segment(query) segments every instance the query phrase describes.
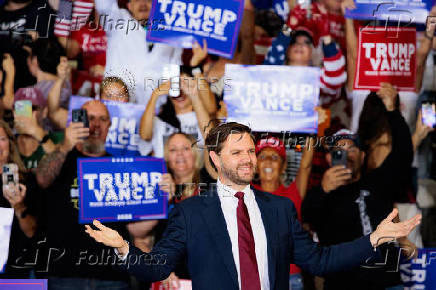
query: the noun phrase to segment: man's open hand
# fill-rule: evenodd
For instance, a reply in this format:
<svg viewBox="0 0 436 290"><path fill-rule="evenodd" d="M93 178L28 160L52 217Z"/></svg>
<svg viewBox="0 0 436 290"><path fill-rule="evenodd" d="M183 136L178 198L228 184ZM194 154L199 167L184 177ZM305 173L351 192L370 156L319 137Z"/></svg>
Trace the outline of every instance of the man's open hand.
<svg viewBox="0 0 436 290"><path fill-rule="evenodd" d="M86 229L85 231L93 238L98 242L110 247L116 248L119 254L123 256L128 253L129 247L127 243L121 236L118 232L112 229L105 226L98 221L94 219L93 224L99 230L93 230L89 225L85 225Z"/></svg>
<svg viewBox="0 0 436 290"><path fill-rule="evenodd" d="M408 236L411 231L421 222L422 216L419 214L405 221L397 223L391 222L398 214L398 209L394 208L387 218L382 221L377 227L376 231L372 233L370 237L371 243L374 247L378 246L382 244L396 239Z"/></svg>

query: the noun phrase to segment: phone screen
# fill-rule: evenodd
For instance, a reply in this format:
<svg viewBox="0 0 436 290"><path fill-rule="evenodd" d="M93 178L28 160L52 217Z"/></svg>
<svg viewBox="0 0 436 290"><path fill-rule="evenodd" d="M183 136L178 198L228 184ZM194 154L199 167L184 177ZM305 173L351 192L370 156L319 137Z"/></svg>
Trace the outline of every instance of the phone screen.
<svg viewBox="0 0 436 290"><path fill-rule="evenodd" d="M174 97L178 97L180 94L180 66L175 64L165 64L163 68L163 80L167 80L171 82L171 87L169 91L169 96Z"/></svg>
<svg viewBox="0 0 436 290"><path fill-rule="evenodd" d="M436 115L435 104L433 103L423 103L422 106L422 120L423 124L429 127L434 127L436 123Z"/></svg>
<svg viewBox="0 0 436 290"><path fill-rule="evenodd" d="M27 100L19 100L21 101L16 101L14 105L15 115L18 116L28 117L32 117L32 102Z"/></svg>
<svg viewBox="0 0 436 290"><path fill-rule="evenodd" d="M16 164L10 163L12 164L7 164L3 165L2 170L3 170L2 175L2 179L3 185L8 185L6 184L12 183L16 184L19 182L18 171L18 167Z"/></svg>

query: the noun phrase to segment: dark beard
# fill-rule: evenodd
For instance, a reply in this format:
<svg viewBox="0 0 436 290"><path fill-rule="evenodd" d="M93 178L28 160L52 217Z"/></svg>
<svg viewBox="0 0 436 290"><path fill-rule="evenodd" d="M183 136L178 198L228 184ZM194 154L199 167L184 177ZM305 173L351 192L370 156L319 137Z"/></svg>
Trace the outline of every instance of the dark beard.
<svg viewBox="0 0 436 290"><path fill-rule="evenodd" d="M235 184L240 185L249 185L254 177L254 173L256 170L255 166L252 165L254 164L249 164L251 165L253 169L253 173L250 179L248 180L242 179L238 176L237 171L237 169L233 170L228 168L222 163L221 162L221 166L223 174L231 181ZM245 165L247 164L242 164Z"/></svg>

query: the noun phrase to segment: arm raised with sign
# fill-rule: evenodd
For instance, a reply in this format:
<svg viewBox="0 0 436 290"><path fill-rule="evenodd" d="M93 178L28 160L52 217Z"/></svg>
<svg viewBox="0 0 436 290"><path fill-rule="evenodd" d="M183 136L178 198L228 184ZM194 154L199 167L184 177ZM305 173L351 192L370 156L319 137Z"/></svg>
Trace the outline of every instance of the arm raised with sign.
<svg viewBox="0 0 436 290"><path fill-rule="evenodd" d="M153 136L153 120L156 115L156 111L155 110L157 101L161 96L168 95L171 87L171 81L166 81L159 85L159 87L154 90L147 105L146 109L142 115L140 124L139 133L141 138L147 141L151 140Z"/></svg>
<svg viewBox="0 0 436 290"><path fill-rule="evenodd" d="M57 73L58 77L48 95L48 113L50 120L60 128L66 129L68 115L68 111L60 106L61 91L66 81L67 82L70 75L71 69L68 64L68 61L66 57L61 57L60 62L57 67Z"/></svg>
<svg viewBox="0 0 436 290"><path fill-rule="evenodd" d="M424 36L420 38L420 44L418 47L416 58L416 92L419 93L421 89L422 85L423 79L426 63L427 58L429 53L432 48L433 39L434 37L436 24L434 20L433 20L436 15L436 6L433 6L431 10L427 19L427 26L424 32Z"/></svg>
<svg viewBox="0 0 436 290"><path fill-rule="evenodd" d="M192 72L196 82L198 83L198 89L199 95L208 113L212 116L216 114L217 108L216 100L214 95L201 70L198 70L196 73L193 69L193 72ZM193 45L192 49L193 55L190 61L190 65L194 68L197 67L204 61L208 54L207 51L207 43L205 39L203 41L203 47L201 47L196 41Z"/></svg>
<svg viewBox="0 0 436 290"><path fill-rule="evenodd" d="M4 76L4 89L3 104L5 109L7 109L12 110L14 101L14 93L15 69L14 60L10 54L6 53L3 56L2 66L6 74L6 76Z"/></svg>
<svg viewBox="0 0 436 290"><path fill-rule="evenodd" d="M357 47L358 40L357 39L356 31L355 31L353 19L349 18L345 18L345 31L346 37L347 59L347 72L348 76L347 81L347 88L350 92L353 90L355 74L356 74ZM353 0L344 0L341 4L342 12L345 16L345 9L355 9L356 7Z"/></svg>

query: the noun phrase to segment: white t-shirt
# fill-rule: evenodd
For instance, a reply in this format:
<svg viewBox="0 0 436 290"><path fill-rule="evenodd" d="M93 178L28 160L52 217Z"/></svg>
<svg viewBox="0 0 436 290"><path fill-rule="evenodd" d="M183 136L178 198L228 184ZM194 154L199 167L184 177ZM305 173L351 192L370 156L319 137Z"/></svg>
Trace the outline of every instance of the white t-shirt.
<svg viewBox="0 0 436 290"><path fill-rule="evenodd" d="M137 103L146 105L147 104L153 90L158 86L158 82L162 75L162 69L164 64L181 64L182 48L176 48L160 43L154 43L153 48L149 52L149 44L146 40L146 31L137 20L135 20L128 10L119 8L116 0L95 0L96 8L100 16L100 24L106 32L108 41L105 76L118 76L128 85L131 96ZM156 26L149 24L152 29Z"/></svg>
<svg viewBox="0 0 436 290"><path fill-rule="evenodd" d="M416 120L416 106L418 95L414 92L404 92L399 92L400 100L400 110L408 125L412 133L414 131ZM352 113L351 130L357 133L360 114L363 108L366 97L370 94L370 90L355 90L346 93L351 96L352 102Z"/></svg>
<svg viewBox="0 0 436 290"><path fill-rule="evenodd" d="M162 121L159 117L154 117L153 124L153 136L151 142L152 146L147 146L146 142L142 140L139 144L139 148L141 155L149 155L152 149L154 153L153 156L157 157L162 158L164 157L164 145L170 135L174 133L178 132L178 129L167 123ZM181 130L182 132L193 136L195 140L198 140L198 146L204 145L204 138L203 138L200 130L195 112L190 112L183 114L178 114L177 117L181 124Z"/></svg>

